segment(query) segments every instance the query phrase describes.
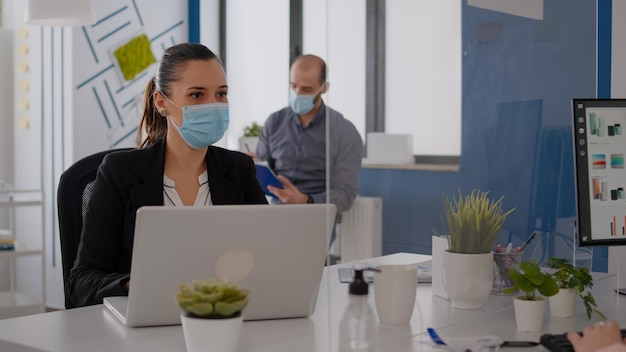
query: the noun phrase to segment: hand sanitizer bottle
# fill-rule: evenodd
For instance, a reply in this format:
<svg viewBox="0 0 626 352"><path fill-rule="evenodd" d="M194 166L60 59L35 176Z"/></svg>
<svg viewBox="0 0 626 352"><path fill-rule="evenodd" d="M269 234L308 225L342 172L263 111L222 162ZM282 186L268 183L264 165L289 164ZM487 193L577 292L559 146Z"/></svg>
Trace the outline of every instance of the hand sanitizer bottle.
<svg viewBox="0 0 626 352"><path fill-rule="evenodd" d="M353 281L349 285L349 304L340 321L339 352L358 351L375 351L377 339L377 321L368 302L368 284L363 277L363 269L355 269Z"/></svg>

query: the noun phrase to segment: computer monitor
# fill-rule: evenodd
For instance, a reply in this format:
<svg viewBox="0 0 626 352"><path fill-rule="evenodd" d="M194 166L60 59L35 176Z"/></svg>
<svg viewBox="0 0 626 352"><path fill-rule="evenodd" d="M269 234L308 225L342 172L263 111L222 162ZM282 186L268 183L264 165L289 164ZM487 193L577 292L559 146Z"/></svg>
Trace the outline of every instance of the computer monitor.
<svg viewBox="0 0 626 352"><path fill-rule="evenodd" d="M626 152L626 99L573 99L574 137L577 216L576 227L579 246L610 245L626 245L626 170L624 166L624 156Z"/></svg>

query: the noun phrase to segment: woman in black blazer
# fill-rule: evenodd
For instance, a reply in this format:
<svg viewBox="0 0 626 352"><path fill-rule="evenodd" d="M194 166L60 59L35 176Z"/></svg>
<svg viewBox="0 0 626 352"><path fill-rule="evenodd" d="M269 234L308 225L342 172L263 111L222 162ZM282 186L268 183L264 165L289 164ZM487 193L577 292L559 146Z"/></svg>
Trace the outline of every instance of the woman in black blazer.
<svg viewBox="0 0 626 352"><path fill-rule="evenodd" d="M127 295L130 282L130 270L136 212L140 207L150 205L181 206L196 206L238 204L267 204L266 198L257 181L254 163L248 155L212 146L223 136L228 124L227 86L223 67L215 54L201 44L185 43L168 48L159 63L155 77L149 83L144 96L144 113L138 129L137 150L109 153L100 165L87 211L76 261L69 277L67 291L76 307L102 303L104 297Z"/></svg>

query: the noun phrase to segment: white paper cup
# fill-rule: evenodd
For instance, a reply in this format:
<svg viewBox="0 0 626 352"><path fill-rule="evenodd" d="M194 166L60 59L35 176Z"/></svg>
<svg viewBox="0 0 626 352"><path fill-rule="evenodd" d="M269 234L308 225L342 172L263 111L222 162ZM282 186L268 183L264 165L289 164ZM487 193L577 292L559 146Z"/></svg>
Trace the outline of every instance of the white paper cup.
<svg viewBox="0 0 626 352"><path fill-rule="evenodd" d="M408 264L406 265L381 265L377 267L381 272L375 272L374 277L375 302L378 315L381 323L388 324L409 324L414 308L416 298L417 278L417 264Z"/></svg>

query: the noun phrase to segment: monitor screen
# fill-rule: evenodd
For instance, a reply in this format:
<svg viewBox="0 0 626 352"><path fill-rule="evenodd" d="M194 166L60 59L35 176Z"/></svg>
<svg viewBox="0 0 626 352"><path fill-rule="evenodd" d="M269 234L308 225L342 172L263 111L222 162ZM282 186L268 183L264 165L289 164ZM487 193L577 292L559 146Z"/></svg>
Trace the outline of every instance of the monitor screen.
<svg viewBox="0 0 626 352"><path fill-rule="evenodd" d="M624 166L624 156L626 152L626 99L574 99L573 102L575 166L576 173L577 233L579 246L600 245L626 245L626 170Z"/></svg>

